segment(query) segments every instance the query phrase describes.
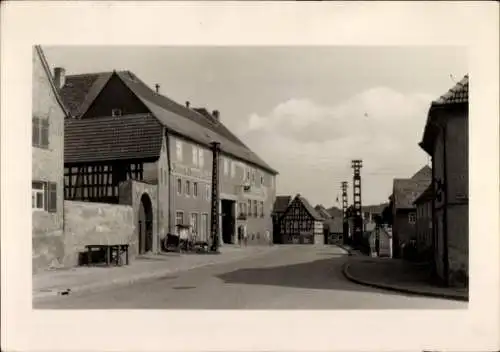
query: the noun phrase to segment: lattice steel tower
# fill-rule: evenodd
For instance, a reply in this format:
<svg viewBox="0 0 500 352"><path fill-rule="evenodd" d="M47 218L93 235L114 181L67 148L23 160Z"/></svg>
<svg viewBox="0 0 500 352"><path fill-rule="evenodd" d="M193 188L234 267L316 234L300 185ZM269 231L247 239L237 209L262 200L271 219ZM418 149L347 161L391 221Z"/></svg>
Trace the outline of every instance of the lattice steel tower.
<svg viewBox="0 0 500 352"><path fill-rule="evenodd" d="M220 143L216 142L211 142L213 159L212 168L212 172L211 207L211 236L212 242L211 251L218 251L219 245L219 191L219 161Z"/></svg>
<svg viewBox="0 0 500 352"><path fill-rule="evenodd" d="M347 190L348 186L348 182L347 181L343 181L342 183L341 181L342 197L342 204L343 224L343 242L347 244L348 238L348 222L347 218L348 198Z"/></svg>
<svg viewBox="0 0 500 352"><path fill-rule="evenodd" d="M361 176L360 171L362 167L362 160L352 160L352 168L354 169L353 182L353 195L354 217L354 222L353 241L355 245L359 245L361 241L363 232L362 208L361 195Z"/></svg>

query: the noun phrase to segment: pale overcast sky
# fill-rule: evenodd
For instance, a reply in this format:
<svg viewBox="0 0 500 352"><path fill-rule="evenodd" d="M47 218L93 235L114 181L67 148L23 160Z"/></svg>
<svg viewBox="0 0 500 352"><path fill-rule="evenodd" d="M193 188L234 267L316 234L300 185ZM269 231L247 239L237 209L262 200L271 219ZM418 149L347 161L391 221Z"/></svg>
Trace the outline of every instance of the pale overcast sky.
<svg viewBox="0 0 500 352"><path fill-rule="evenodd" d="M66 68L68 74L117 70L131 70L149 85L160 84L161 93L181 103L189 100L193 107L204 106L210 110L219 109L223 122L268 163L280 172L277 181L277 194L303 194L313 205L321 203L328 207L334 205L340 190L341 181L349 181L349 202L352 201L352 178L351 159L357 158L363 159L362 180L362 204L376 204L387 201L392 189L392 179L398 177L409 177L429 161L417 144L421 139L429 103L444 93L467 73L467 59L465 49L454 47L306 47L44 47L49 64Z"/></svg>

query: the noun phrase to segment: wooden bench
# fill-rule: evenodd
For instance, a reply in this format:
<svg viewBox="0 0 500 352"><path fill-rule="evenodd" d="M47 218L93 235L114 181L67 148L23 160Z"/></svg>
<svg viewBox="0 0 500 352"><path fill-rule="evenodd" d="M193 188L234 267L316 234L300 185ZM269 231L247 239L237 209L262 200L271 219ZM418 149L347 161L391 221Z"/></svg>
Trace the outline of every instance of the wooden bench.
<svg viewBox="0 0 500 352"><path fill-rule="evenodd" d="M90 266L92 262L92 251L95 249L100 250L105 252L105 262L108 267L112 264L119 266L121 263L121 256L124 252L126 258L125 265L129 265L129 256L128 252L129 246L128 244L115 244L111 245L86 245L87 255L87 265Z"/></svg>

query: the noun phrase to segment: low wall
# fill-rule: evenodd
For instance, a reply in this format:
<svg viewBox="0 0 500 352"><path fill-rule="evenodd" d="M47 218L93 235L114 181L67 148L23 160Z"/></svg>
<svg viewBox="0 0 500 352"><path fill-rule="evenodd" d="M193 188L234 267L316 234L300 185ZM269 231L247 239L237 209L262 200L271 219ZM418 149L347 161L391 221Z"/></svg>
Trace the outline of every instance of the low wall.
<svg viewBox="0 0 500 352"><path fill-rule="evenodd" d="M79 253L85 251L85 245L98 244L128 244L132 246L136 246L137 238L135 234L135 224L132 206L88 202L64 201L64 239L65 252L64 265L68 267L79 265Z"/></svg>

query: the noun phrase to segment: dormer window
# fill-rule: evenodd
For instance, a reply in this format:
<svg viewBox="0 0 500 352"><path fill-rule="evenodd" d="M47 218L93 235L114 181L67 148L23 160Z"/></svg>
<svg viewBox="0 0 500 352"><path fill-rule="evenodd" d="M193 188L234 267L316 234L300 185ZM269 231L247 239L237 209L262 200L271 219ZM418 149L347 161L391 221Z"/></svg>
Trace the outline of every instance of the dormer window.
<svg viewBox="0 0 500 352"><path fill-rule="evenodd" d="M121 116L122 114L122 113L121 109L119 109L115 108L117 109L112 109L112 117L114 117Z"/></svg>

